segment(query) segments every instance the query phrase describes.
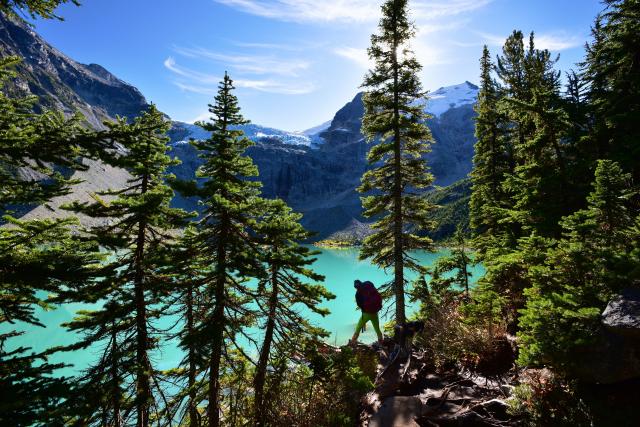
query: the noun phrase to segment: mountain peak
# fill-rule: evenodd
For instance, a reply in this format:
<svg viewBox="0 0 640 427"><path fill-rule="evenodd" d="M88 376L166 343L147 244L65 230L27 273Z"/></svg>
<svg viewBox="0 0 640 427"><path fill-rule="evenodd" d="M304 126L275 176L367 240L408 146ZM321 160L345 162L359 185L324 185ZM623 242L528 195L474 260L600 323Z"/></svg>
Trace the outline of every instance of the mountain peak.
<svg viewBox="0 0 640 427"><path fill-rule="evenodd" d="M94 64L84 65L68 57L46 42L24 20L0 13L0 52L3 56L12 55L20 56L23 60L17 67L17 78L12 84L22 92L39 96L41 107L57 109L69 114L79 111L84 115L88 123L97 128L102 128L104 119L111 120L118 116L134 117L148 107L146 100L137 88L121 80L100 65Z"/></svg>
<svg viewBox="0 0 640 427"><path fill-rule="evenodd" d="M430 93L428 97L426 110L435 116L439 116L447 110L465 105L470 105L475 104L478 95L479 87L467 81L460 84L442 87Z"/></svg>

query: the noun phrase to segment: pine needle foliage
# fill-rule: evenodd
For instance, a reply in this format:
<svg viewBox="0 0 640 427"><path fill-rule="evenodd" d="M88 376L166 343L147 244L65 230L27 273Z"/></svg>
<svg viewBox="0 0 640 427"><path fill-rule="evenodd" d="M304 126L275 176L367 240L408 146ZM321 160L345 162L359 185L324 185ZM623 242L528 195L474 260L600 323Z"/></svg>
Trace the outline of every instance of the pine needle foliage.
<svg viewBox="0 0 640 427"><path fill-rule="evenodd" d="M149 426L151 410L157 405L156 397L161 391L153 392L156 371L152 365L149 354L158 347L158 337L153 332L153 323L163 314L156 309L162 296L164 277L156 273L166 260L162 256L162 249L174 240L175 230L184 226L188 215L181 210L169 207L174 193L165 181L170 177L166 169L178 162L167 154L169 150L167 132L171 124L152 104L147 111L130 123L124 118L106 124L108 128L103 137L121 145L125 153L113 152L109 162L128 171L131 175L125 188L107 190L94 195L94 202L73 202L66 209L100 220L99 224L84 231L87 240L93 240L112 255L104 267L104 277L85 286L63 288L55 300L59 302L96 303L103 305L95 311L86 310L67 325L70 330L83 333L83 339L68 349L103 346L104 352L97 362L79 380L80 395L73 400L84 405L83 411L78 411L78 422L92 424L108 419L113 423L127 423L127 414L133 409L137 426Z"/></svg>
<svg viewBox="0 0 640 427"><path fill-rule="evenodd" d="M45 327L39 320L39 311L54 308L47 300L47 293L56 292L60 286L81 284L95 277L100 256L96 244L83 241L70 231L78 223L74 218L58 219L20 220L12 216L23 207L50 202L52 198L69 193L76 180L69 178L73 171L85 169L80 157L90 157L91 147L97 140L95 133L81 129L77 115L68 119L58 112L33 113L35 97L10 98L0 90L0 213L4 226L0 228L0 324L3 330L0 337L0 425L49 425L62 422L59 404L69 396L69 385L65 379L52 375L63 364L49 364L49 352L35 353L29 348L16 346L13 339L24 334L22 328L28 325ZM14 74L13 69L20 59L13 57L0 58L0 89Z"/></svg>
<svg viewBox="0 0 640 427"><path fill-rule="evenodd" d="M311 324L299 310L303 307L314 313L324 316L329 313L327 309L319 307L320 302L335 298L320 282L325 278L309 269L317 253L298 243L307 239L310 235L299 223L302 216L292 211L282 200L276 199L265 203L264 213L260 217L257 231L262 245L261 258L268 270L268 275L259 282L258 303L263 321L264 336L261 346L253 383L254 387L254 415L255 425L266 425L270 418L269 407L273 406L265 397L265 387L269 365L272 357L272 350L274 346L294 348L310 343L319 343L320 339L328 336L327 332Z"/></svg>
<svg viewBox="0 0 640 427"><path fill-rule="evenodd" d="M424 160L424 156L430 151L431 134L425 122L428 117L424 110L423 101L425 97L418 75L422 68L408 45L415 34L415 27L409 20L408 0L387 0L382 6L382 18L379 24L379 32L371 36L371 46L367 52L376 65L365 77L363 84L366 90L363 99L365 106L362 131L373 145L367 157L371 169L364 173L359 191L368 195L362 198L365 216L376 219L372 227L376 231L364 241L360 256L364 259L371 257L374 264L387 269L393 269L394 279L391 285L395 299L395 319L398 324L404 324L406 320L405 307L405 269L424 272L423 267L409 254L413 250L433 250L432 240L418 233L434 227L427 215L436 207L425 198L425 190L433 184L433 178Z"/></svg>
<svg viewBox="0 0 640 427"><path fill-rule="evenodd" d="M221 362L229 340L234 341L242 326L252 322L254 316L247 306L253 294L245 278L262 276L265 270L259 260L254 231L262 203L260 196L260 183L255 180L258 174L257 168L244 151L253 144L237 126L249 123L242 116L231 78L226 74L220 85L214 103L209 106L211 117L209 121L197 124L212 134L209 139L194 141L193 145L197 148L204 163L196 173L203 182L199 187L194 181L190 185L191 193L199 196L205 209L197 225L197 247L203 258L204 263L213 267L206 275L206 297L211 307L198 330L198 344L208 352L208 401L207 422L210 427L220 426L221 394Z"/></svg>

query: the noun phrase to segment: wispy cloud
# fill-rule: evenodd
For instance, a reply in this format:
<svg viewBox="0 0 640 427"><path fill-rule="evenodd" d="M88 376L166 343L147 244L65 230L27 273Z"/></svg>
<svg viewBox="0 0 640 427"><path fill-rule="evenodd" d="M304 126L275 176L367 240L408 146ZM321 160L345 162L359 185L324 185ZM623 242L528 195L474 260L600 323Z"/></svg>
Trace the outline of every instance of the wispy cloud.
<svg viewBox="0 0 640 427"><path fill-rule="evenodd" d="M297 77L299 72L309 68L310 62L300 59L286 59L272 56L254 55L234 55L217 53L203 48L191 48L175 47L174 50L179 54L186 57L198 59L207 59L228 66L241 73L250 74L263 75L270 74L275 75Z"/></svg>
<svg viewBox="0 0 640 427"><path fill-rule="evenodd" d="M332 22L336 21L349 22L363 22L372 20L377 18L379 14L379 2L370 0L253 0L214 0L217 2L237 9L243 12L263 17L285 21L302 22Z"/></svg>
<svg viewBox="0 0 640 427"><path fill-rule="evenodd" d="M293 51L298 51L303 50L303 46L297 46L289 44L268 43L258 42L253 42L231 41L236 46L244 48L266 49L270 50Z"/></svg>
<svg viewBox="0 0 640 427"><path fill-rule="evenodd" d="M483 8L493 2L493 0L461 0L439 1L418 1L412 6L414 10L413 15L416 19L433 20L451 16L459 15L465 13L471 12L475 10Z"/></svg>
<svg viewBox="0 0 640 427"><path fill-rule="evenodd" d="M563 33L544 33L542 34L535 34L534 38L536 47L540 49L547 49L551 51L561 51L581 46L584 42L584 40L577 36ZM482 39L482 43L494 46L502 46L506 40L507 36L479 32L477 33ZM468 44L462 43L456 43L457 45L464 46L469 46Z"/></svg>
<svg viewBox="0 0 640 427"><path fill-rule="evenodd" d="M353 23L374 21L380 18L380 0L213 0L219 3L232 7L243 12L267 18L295 22L340 22ZM421 20L432 20L444 17L457 15L482 8L494 0L440 0L436 1L422 0L415 2L412 6L414 18Z"/></svg>
<svg viewBox="0 0 640 427"><path fill-rule="evenodd" d="M538 47L543 49L547 49L551 51L559 51L573 48L581 46L584 44L584 40L579 37L575 36L557 35L547 34L535 35L535 42Z"/></svg>
<svg viewBox="0 0 640 427"><path fill-rule="evenodd" d="M219 76L203 73L189 68L178 65L173 57L169 57L164 62L164 66L178 77L182 79L175 82L176 86L183 90L190 92L209 95L216 93L216 86L223 79ZM315 86L311 83L298 81L292 82L269 79L246 79L240 78L234 80L234 85L239 88L245 88L270 93L293 95L306 94L315 91Z"/></svg>
<svg viewBox="0 0 640 427"><path fill-rule="evenodd" d="M333 52L337 55L352 61L361 67L367 69L371 68L373 62L369 59L368 54L366 48L344 47L335 48Z"/></svg>

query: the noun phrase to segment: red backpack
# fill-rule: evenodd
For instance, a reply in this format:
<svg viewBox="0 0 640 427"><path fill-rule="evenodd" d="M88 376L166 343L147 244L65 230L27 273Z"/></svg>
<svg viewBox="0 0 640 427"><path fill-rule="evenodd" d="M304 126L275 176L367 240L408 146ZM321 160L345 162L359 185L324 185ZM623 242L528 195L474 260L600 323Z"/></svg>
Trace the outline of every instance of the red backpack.
<svg viewBox="0 0 640 427"><path fill-rule="evenodd" d="M357 292L359 295L361 297L356 299L360 301L359 305L363 312L370 313L376 313L381 310L382 306L382 299L380 294L375 287L371 282L364 282L359 288Z"/></svg>

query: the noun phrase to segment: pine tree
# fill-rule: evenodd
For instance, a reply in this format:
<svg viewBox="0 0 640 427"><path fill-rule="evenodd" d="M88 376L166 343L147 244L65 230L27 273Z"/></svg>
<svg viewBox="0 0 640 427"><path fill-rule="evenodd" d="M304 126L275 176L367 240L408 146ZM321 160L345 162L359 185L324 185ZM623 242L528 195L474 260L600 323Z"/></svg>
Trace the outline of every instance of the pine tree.
<svg viewBox="0 0 640 427"><path fill-rule="evenodd" d="M191 225L176 243L169 248L166 255L167 261L161 273L167 277L169 296L163 300L166 316L176 316L182 321L178 331L168 336L168 342L173 343L176 339L184 353L184 357L178 366L164 373L167 381L178 389L161 414L167 420L182 419L189 427L197 427L201 425L201 417L199 405L204 398L204 383L203 374L206 369L206 348L199 346L197 329L204 323L208 309L205 294L206 277L211 271L212 267L204 262L198 246L197 231Z"/></svg>
<svg viewBox="0 0 640 427"><path fill-rule="evenodd" d="M86 230L87 235L113 254L113 260L105 266L106 278L81 288L69 287L61 291L57 300L87 303L105 301L103 308L92 312L83 312L67 326L72 330L85 332L84 338L71 348L85 347L106 341L110 344L105 348L116 350L107 352L90 371L91 375L84 379L86 387L99 393L112 393L113 388L95 389L107 379L104 374L107 364L118 365L118 373L107 380L121 383L128 389L127 376L133 377L134 399L130 402L135 410L137 427L147 426L150 422L150 409L154 404L153 384L154 371L148 354L157 347L157 340L150 331L150 324L161 315L154 307L158 304L163 279L156 272L164 261L161 249L174 239L172 231L184 225L187 216L183 211L169 207L173 192L164 181L168 178L167 168L179 162L167 155L169 138L165 135L171 125L152 104L147 111L130 124L122 117L114 123L107 123L106 138L116 141L124 147L126 154L115 153L109 163L127 170L132 175L126 188L105 191L95 195L92 203L72 203L67 209L103 220L101 224ZM121 416L113 403L112 423ZM95 408L95 415L102 413ZM98 403L101 399L88 404Z"/></svg>
<svg viewBox="0 0 640 427"><path fill-rule="evenodd" d="M526 58L523 33L515 30L506 40L494 67L498 80L495 85L491 84L491 63L485 50L481 62L482 91L477 108L479 113L476 129L478 141L472 174L474 185L472 195L471 216L475 242L478 247L479 255L487 270L480 283L485 281L491 285L481 286L475 296L477 300L491 298L480 295L482 290L505 295L509 303L504 306L506 319L514 320L522 299L521 291L527 285L523 278L523 269L517 249L519 239L522 235L521 225L514 213L516 200L512 189L507 184L515 179L515 171L520 162L516 148L523 143L530 132L530 121L520 113L516 114L509 101L515 99L525 102L531 99L526 82ZM500 131L496 140L498 145L494 149L486 142L493 143L492 127ZM496 166L496 173L491 175L492 161ZM495 100L489 95L495 92Z"/></svg>
<svg viewBox="0 0 640 427"><path fill-rule="evenodd" d="M207 277L207 298L212 307L199 330L199 344L208 349L209 374L208 387L208 426L216 427L220 426L220 391L221 364L226 339L233 339L245 320L247 298L251 293L244 281L245 277L256 277L263 274L263 269L257 260L257 250L252 234L261 201L259 195L260 183L252 179L259 174L252 160L243 153L252 143L236 126L248 123L241 115L231 78L226 73L215 98L215 104L208 106L212 117L208 123L198 123L205 131L212 132L209 140L195 141L194 145L205 162L196 175L204 180L201 187L197 187L195 181L191 186L191 193L200 196L205 209L198 223L198 246L205 262L214 267Z"/></svg>
<svg viewBox="0 0 640 427"><path fill-rule="evenodd" d="M589 93L589 101L592 106L595 121L594 126L593 145L599 147L598 158L609 158L619 163L625 171L632 173L635 182L640 182L640 169L637 160L640 156L640 146L637 142L637 137L640 133L640 62L638 58L640 54L640 3L636 0L604 0L605 10L596 22L593 31L593 42L588 48L584 68L585 77L590 86Z"/></svg>
<svg viewBox="0 0 640 427"><path fill-rule="evenodd" d="M455 245L448 256L440 257L432 267L432 279L430 283L431 289L439 289L448 291L452 291L457 294L462 292L465 298L469 298L469 286L472 275L470 270L475 263L472 255L469 251L466 242L467 239L463 229L458 227L454 236Z"/></svg>
<svg viewBox="0 0 640 427"><path fill-rule="evenodd" d="M569 117L564 108L566 104L560 94L559 74L554 68L555 61L549 51L536 49L532 32L526 49L521 31L515 31L506 41L496 69L502 85L495 108L504 116L504 136L501 152L505 154L498 193L501 197L500 204L489 200L489 207L484 208L481 202L487 193L486 187L478 185L472 199L477 200L474 210L474 218L483 213L482 220L496 225L492 232L484 234L477 230L476 242L480 249L480 256L487 268L485 281L487 285L480 288L505 295L509 303L504 314L514 328L518 312L524 303L522 291L531 285L527 271L534 264L523 261L528 257L535 259L534 252L528 253L529 244L542 237L558 237L560 233L559 220L580 206L579 197L573 196L570 169L572 159L567 156L567 138L570 133ZM481 163L471 176L487 176ZM476 156L481 158L487 150L479 144ZM477 129L481 136L486 133L480 120Z"/></svg>
<svg viewBox="0 0 640 427"><path fill-rule="evenodd" d="M396 322L401 325L405 323L405 268L421 272L423 268L410 255L411 250L433 250L432 241L416 233L432 228L427 214L436 207L425 199L424 189L432 185L433 179L424 160L432 138L425 121L428 117L424 110L424 96L418 76L421 67L408 45L416 30L408 16L408 0L387 0L382 7L383 16L379 25L379 34L373 34L368 52L375 65L365 78L363 85L367 90L364 96L365 112L362 129L368 140L375 143L368 155L368 161L372 168L363 175L359 192L375 194L363 197L364 215L377 220L373 226L375 232L365 240L360 255L362 259L371 257L377 266L394 269L393 289L395 300Z"/></svg>
<svg viewBox="0 0 640 427"><path fill-rule="evenodd" d="M66 284L76 285L92 279L96 273L95 265L100 258L96 244L84 242L69 230L78 223L74 218L21 221L11 216L21 206L47 203L54 197L68 193L75 180L67 178L58 171L64 168L68 171L84 169L80 157L89 155L90 147L97 139L95 134L80 127L77 115L67 120L58 112L33 113L36 97L8 98L1 89L7 80L14 76L12 69L20 60L14 57L7 57L0 60L0 215L5 226L0 228L0 321L3 331L0 335L0 425L49 425L62 422L58 407L59 403L68 396L69 387L65 379L51 375L61 365L48 364L48 352L35 354L28 348L16 346L11 339L22 335L20 323L45 327L38 321L36 307L51 308L45 295ZM22 175L27 169L33 173ZM39 176L28 180L27 176Z"/></svg>
<svg viewBox="0 0 640 427"><path fill-rule="evenodd" d="M568 117L562 107L560 92L560 73L554 70L554 65L557 59L553 60L549 51L536 49L532 32L529 41L529 46L524 59L526 86L529 99L505 98L506 103L511 107L513 121L520 123L529 130L526 134L514 142L514 149L519 160L511 177L505 182L505 186L514 199L512 213L515 221L526 235L533 231L544 236L557 236L559 232L558 222L561 217L573 211L564 148L568 126Z"/></svg>
<svg viewBox="0 0 640 427"><path fill-rule="evenodd" d="M325 278L308 269L316 253L298 243L307 239L309 235L299 223L301 215L293 212L282 200L272 200L266 204L257 229L262 245L261 256L269 272L268 276L262 279L259 285L258 304L265 320L263 326L264 334L253 383L254 387L254 419L257 426L265 425L269 418L268 410L271 403L265 398L265 383L268 365L271 359L272 347L283 341L293 347L299 341L315 341L328 335L322 330L312 326L296 308L302 305L312 312L323 315L328 314L328 310L318 307L322 300L335 298L320 284L306 284L305 280L320 282Z"/></svg>
<svg viewBox="0 0 640 427"><path fill-rule="evenodd" d="M592 192L589 196L587 209L578 211L562 220L563 238L540 256L544 261L535 263L536 267L530 270L533 286L526 290L527 304L520 319L521 331L518 336L522 343L519 363L526 365L548 364L566 373L571 370L575 352L591 342L599 325L599 316L611 297L629 277L633 243L628 237L632 232L633 222L626 205L629 195L630 175L624 173L615 162L604 160L598 162Z"/></svg>
<svg viewBox="0 0 640 427"><path fill-rule="evenodd" d="M481 66L481 81L478 101L475 107L477 114L475 130L477 141L475 145L474 166L471 173L472 185L472 193L470 203L470 219L471 227L475 235L475 246L481 257L491 244L491 240L505 232L504 227L499 221L503 215L501 209L506 206L506 196L501 187L506 174L510 171L505 144L505 117L498 112L498 103L500 96L500 88L492 76L493 66L487 46L485 46L480 62Z"/></svg>

